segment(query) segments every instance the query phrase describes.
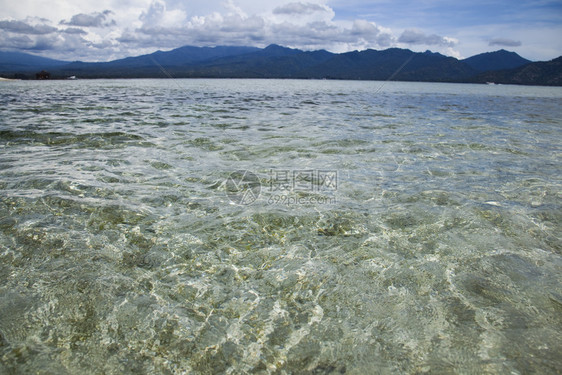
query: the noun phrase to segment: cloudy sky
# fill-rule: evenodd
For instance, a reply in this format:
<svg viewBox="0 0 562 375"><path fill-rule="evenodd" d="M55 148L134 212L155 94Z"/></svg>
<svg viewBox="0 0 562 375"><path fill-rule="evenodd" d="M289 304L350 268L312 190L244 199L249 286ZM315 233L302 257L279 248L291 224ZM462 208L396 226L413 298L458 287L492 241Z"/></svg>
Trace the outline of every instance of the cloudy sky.
<svg viewBox="0 0 562 375"><path fill-rule="evenodd" d="M305 50L324 49L334 52L397 47L420 51L430 50L459 58L469 57L475 54L503 49L514 51L531 60L549 60L562 55L562 0L420 0L416 1L396 0L98 0L94 1L60 0L2 0L0 11L0 50L15 50L65 60L104 61L190 45L200 46L237 45L264 47L272 43Z"/></svg>

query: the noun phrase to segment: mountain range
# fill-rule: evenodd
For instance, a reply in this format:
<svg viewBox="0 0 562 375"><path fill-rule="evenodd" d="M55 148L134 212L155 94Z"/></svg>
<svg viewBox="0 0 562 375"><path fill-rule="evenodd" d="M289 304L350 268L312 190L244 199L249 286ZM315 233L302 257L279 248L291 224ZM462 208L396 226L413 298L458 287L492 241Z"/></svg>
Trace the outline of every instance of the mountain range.
<svg viewBox="0 0 562 375"><path fill-rule="evenodd" d="M65 62L17 52L0 52L0 76L14 78L35 78L35 73L47 69L53 79L74 76L81 78L277 78L324 79L380 80L450 82L487 82L562 86L562 56L548 62L532 62L513 52L502 50L481 54L462 60L429 51L419 53L406 49L392 48L384 50L368 50L343 53L332 53L324 50L306 51L288 48L273 44L265 48L221 46L215 47L201 47L185 46L169 51L157 51L151 54L126 58L107 62Z"/></svg>

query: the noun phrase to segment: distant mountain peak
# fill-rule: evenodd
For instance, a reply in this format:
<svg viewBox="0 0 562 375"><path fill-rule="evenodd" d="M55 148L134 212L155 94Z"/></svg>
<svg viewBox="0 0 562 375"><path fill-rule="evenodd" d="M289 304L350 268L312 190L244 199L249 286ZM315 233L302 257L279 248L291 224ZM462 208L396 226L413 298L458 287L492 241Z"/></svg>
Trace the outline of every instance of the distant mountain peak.
<svg viewBox="0 0 562 375"><path fill-rule="evenodd" d="M529 60L525 59L516 53L500 49L499 51L487 52L479 54L463 60L462 61L474 69L479 72L491 71L517 68L532 62Z"/></svg>
<svg viewBox="0 0 562 375"><path fill-rule="evenodd" d="M293 50L292 48L286 47L273 43L264 48L264 50Z"/></svg>
<svg viewBox="0 0 562 375"><path fill-rule="evenodd" d="M277 44L271 44L262 50L263 54L264 53L271 56L282 56L300 53L303 51L299 50L281 46Z"/></svg>

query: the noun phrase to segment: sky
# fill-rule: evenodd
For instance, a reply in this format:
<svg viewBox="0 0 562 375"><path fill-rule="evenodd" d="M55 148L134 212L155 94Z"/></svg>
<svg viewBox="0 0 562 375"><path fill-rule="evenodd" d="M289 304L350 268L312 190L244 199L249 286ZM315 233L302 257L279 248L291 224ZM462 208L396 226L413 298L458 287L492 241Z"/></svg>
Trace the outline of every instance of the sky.
<svg viewBox="0 0 562 375"><path fill-rule="evenodd" d="M396 0L108 0L85 1L81 0L0 0L0 50L18 51L68 61L104 61L177 48L185 45L200 46L215 46L219 45L264 47L273 43L288 47L309 50L325 49L335 53L369 49L406 48L420 52L429 50L458 58L466 58L480 53L506 49L534 61L547 61L562 55L562 0L420 0L416 1Z"/></svg>

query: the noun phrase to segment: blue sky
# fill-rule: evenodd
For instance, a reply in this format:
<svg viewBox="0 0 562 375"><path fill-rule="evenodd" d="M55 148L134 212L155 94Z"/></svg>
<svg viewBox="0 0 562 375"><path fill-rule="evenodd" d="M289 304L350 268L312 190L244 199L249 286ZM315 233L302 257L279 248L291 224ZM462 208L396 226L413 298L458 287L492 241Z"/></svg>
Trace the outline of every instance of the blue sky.
<svg viewBox="0 0 562 375"><path fill-rule="evenodd" d="M468 1L410 1L400 0L388 1L384 0L374 1L357 1L353 0L347 1L336 0L328 2L335 11L338 18L364 18L392 26L411 27L413 22L420 27L428 27L434 25L447 28L466 27L498 23L513 24L519 24L523 23L528 25L544 23L559 24L562 20L562 1L512 1L498 0L480 1L476 0Z"/></svg>
<svg viewBox="0 0 562 375"><path fill-rule="evenodd" d="M72 0L17 0L3 5L0 11L0 49L26 52L66 60L103 61L161 50L167 50L186 45L208 46L221 45L248 45L264 47L272 43L308 50L322 48L335 52L396 47L421 51L430 50L459 58L465 58L479 53L503 49L514 51L531 60L549 60L562 55L562 1L544 0L519 1L493 0L486 1L404 0L377 0L371 1L343 0L98 0L91 2Z"/></svg>

